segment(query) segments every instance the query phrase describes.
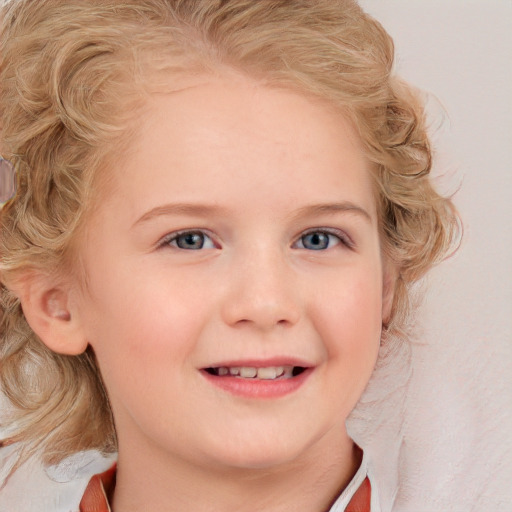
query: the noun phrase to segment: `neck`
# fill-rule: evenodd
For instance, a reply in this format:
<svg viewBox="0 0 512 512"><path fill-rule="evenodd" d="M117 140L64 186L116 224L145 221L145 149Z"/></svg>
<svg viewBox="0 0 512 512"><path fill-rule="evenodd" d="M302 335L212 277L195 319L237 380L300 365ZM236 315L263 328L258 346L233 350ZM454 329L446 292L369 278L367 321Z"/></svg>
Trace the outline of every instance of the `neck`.
<svg viewBox="0 0 512 512"><path fill-rule="evenodd" d="M362 452L345 433L334 432L318 442L314 450L292 462L261 469L254 469L213 466L200 466L172 457L154 456L150 450L145 450L137 443L120 444L117 481L112 512L140 512L146 510L158 510L162 512L175 512L192 509L196 512L211 512L221 510L236 510L240 512L252 512L259 509L268 512L284 512L300 510L315 512L325 512L350 481L361 463Z"/></svg>

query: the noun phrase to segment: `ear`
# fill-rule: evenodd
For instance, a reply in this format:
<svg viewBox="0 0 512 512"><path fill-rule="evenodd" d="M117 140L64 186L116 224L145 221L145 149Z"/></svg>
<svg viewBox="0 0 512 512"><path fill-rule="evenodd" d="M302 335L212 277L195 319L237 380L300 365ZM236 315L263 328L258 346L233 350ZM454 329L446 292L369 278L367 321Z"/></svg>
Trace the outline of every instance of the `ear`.
<svg viewBox="0 0 512 512"><path fill-rule="evenodd" d="M382 322L383 326L387 326L390 323L395 293L396 284L399 272L397 266L391 262L387 261L384 263L383 274L382 303Z"/></svg>
<svg viewBox="0 0 512 512"><path fill-rule="evenodd" d="M31 274L23 278L14 288L20 300L25 318L32 329L46 346L54 352L67 355L77 355L85 351L88 345L85 335L81 326L78 310L72 300L72 290L70 286L64 283L56 282L47 276L35 273Z"/></svg>

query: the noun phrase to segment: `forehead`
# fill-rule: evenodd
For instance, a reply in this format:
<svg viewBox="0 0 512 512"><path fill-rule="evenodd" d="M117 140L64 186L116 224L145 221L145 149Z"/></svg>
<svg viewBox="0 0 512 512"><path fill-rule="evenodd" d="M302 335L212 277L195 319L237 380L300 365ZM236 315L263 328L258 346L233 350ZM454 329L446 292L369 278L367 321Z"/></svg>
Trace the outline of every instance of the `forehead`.
<svg viewBox="0 0 512 512"><path fill-rule="evenodd" d="M340 109L327 102L290 89L271 87L249 78L231 75L222 77L183 77L171 92L148 95L143 114L136 122L133 144L112 172L115 189L133 205L148 208L180 196L180 200L203 200L205 192L211 192L210 201L230 201L234 206L247 207L267 183L268 205L275 195L275 203L318 202L359 199L372 214L375 207L369 162L366 158L356 130Z"/></svg>

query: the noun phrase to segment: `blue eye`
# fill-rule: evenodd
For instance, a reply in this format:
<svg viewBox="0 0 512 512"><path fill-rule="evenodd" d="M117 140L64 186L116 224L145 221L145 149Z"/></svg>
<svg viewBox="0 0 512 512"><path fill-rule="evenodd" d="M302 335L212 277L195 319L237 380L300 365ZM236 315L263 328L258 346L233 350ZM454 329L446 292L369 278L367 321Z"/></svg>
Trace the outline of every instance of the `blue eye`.
<svg viewBox="0 0 512 512"><path fill-rule="evenodd" d="M319 251L317 250L325 250L337 245L343 243L340 237L334 234L328 232L322 231L314 231L308 233L301 236L297 243L299 248L303 249Z"/></svg>
<svg viewBox="0 0 512 512"><path fill-rule="evenodd" d="M178 233L165 240L165 244L185 250L197 250L214 248L215 246L211 238L201 231L188 231L184 232Z"/></svg>

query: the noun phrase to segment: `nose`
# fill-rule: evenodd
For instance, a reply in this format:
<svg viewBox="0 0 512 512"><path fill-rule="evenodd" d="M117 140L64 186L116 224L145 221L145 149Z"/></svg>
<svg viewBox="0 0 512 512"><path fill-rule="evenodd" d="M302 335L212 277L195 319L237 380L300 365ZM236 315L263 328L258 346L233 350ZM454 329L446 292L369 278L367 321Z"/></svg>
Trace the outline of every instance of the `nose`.
<svg viewBox="0 0 512 512"><path fill-rule="evenodd" d="M284 256L266 251L253 252L246 257L241 259L231 269L227 291L223 306L222 314L224 322L231 326L247 325L266 332L278 326L291 326L297 323L300 317L300 297L298 291L296 275Z"/></svg>

